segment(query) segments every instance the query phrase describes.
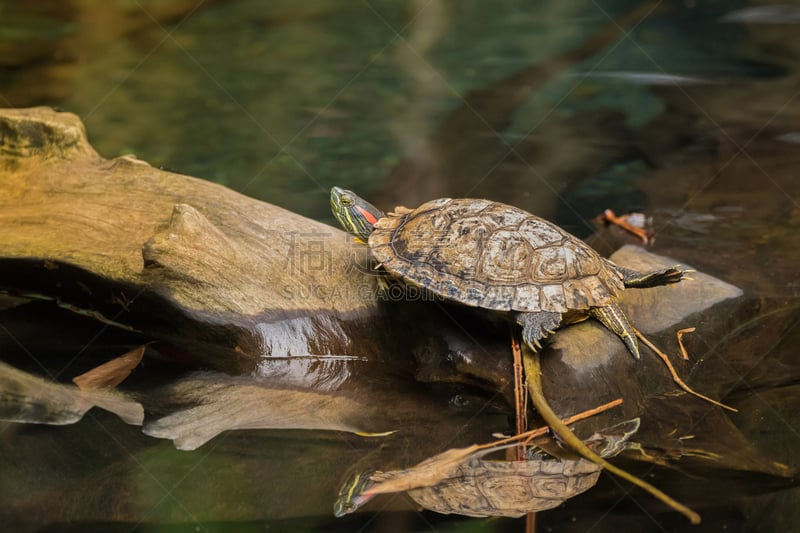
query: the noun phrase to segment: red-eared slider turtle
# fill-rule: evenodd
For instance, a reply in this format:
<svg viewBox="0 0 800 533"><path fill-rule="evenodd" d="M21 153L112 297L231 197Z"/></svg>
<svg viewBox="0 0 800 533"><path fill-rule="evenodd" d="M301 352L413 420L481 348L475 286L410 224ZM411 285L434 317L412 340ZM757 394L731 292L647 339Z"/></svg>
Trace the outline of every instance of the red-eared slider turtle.
<svg viewBox="0 0 800 533"><path fill-rule="evenodd" d="M536 459L520 461L501 461L472 458L455 468L450 474L433 486L425 486L407 490L410 497L424 508L444 514L457 514L474 517L500 516L507 517L519 517L525 514L554 508L571 498L591 488L596 484L602 468L586 460L548 460ZM352 476L342 488L334 505L334 515L338 517L351 513L372 499L371 486L380 481L384 473L366 472Z"/></svg>
<svg viewBox="0 0 800 533"><path fill-rule="evenodd" d="M430 201L413 210L400 207L387 215L352 192L335 187L331 190L331 206L334 215L346 230L368 245L373 256L386 271L413 285L420 286L441 297L470 306L506 312L523 328L522 334L524 342L535 351L540 347L540 341L561 325L563 315L573 311L588 313L621 338L635 358L640 358L634 330L615 301L624 288L645 288L674 283L682 280L683 272L675 268L643 273L618 266L598 254L581 240L549 222L515 207L483 199L456 199L444 198Z"/></svg>
<svg viewBox="0 0 800 533"><path fill-rule="evenodd" d="M463 450L450 450L421 462L410 469L386 472L358 471L348 477L340 490L334 506L334 514L338 517L354 512L377 495L405 490L423 508L446 514L454 513L474 517L495 516L517 517L533 512L550 509L594 486L600 474L601 466L582 459L572 460L547 458L531 447L525 460L517 461L485 460L483 456L509 446L503 445L488 447L484 446L453 464L450 453ZM630 447L637 447L628 440L639 430L640 422L638 418L620 423L593 434L585 444L602 457L611 457Z"/></svg>

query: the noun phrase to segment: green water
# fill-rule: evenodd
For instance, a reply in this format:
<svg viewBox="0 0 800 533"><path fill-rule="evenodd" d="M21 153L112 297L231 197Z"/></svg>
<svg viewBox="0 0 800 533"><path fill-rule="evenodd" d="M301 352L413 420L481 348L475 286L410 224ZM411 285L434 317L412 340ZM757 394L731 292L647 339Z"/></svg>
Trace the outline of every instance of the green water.
<svg viewBox="0 0 800 533"><path fill-rule="evenodd" d="M0 34L9 44L2 59L8 67L3 83L4 106L52 105L80 115L95 147L106 158L131 153L158 166L219 182L245 193L316 218L327 218L327 192L334 183L369 194L401 159L411 155L467 93L577 44L633 4L613 1L599 7L578 2L495 1L490 9L480 2L312 2L308 3L240 1L196 4L133 1L107 5L103 1L36 9L11 2L1 2ZM575 117L599 109L620 111L628 124L640 125L664 110L663 102L646 86L586 75L614 71L640 71L689 75L748 74L730 47L739 29L730 25L715 25L713 38L694 30L712 23L719 12L698 8L650 16L635 32L635 40L621 40L548 80L514 115L508 128L498 131L511 147L550 117ZM452 194L467 195L469 188L452 183ZM40 49L36 57L24 57L20 50Z"/></svg>

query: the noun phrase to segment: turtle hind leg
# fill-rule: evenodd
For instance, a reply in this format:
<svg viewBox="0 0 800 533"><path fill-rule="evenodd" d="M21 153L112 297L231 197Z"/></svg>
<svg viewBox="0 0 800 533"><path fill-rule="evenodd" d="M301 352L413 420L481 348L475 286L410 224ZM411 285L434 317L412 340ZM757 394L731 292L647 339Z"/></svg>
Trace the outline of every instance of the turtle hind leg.
<svg viewBox="0 0 800 533"><path fill-rule="evenodd" d="M635 359L640 359L640 354L635 333L627 318L615 302L603 307L593 307L589 309L589 315L601 322L605 327L619 337L624 343Z"/></svg>
<svg viewBox="0 0 800 533"><path fill-rule="evenodd" d="M544 312L520 313L515 317L516 322L523 328L522 333L523 342L535 352L538 352L541 348L541 341L559 327L562 321L562 314L555 312Z"/></svg>
<svg viewBox="0 0 800 533"><path fill-rule="evenodd" d="M683 279L685 272L674 267L646 273L642 273L634 270L621 267L617 267L623 275L623 283L626 288L646 288L677 283Z"/></svg>

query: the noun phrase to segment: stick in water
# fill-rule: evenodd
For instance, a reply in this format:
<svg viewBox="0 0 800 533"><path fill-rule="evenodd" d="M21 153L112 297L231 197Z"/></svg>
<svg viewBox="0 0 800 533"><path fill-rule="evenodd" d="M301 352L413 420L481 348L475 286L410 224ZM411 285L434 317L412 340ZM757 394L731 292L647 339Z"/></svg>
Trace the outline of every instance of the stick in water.
<svg viewBox="0 0 800 533"><path fill-rule="evenodd" d="M542 389L541 368L538 355L527 349L523 355L525 371L532 401L539 413L556 435L575 451L586 459L595 463L616 475L645 490L670 507L686 516L692 524L700 524L701 518L697 513L672 498L657 488L608 462L588 448L561 420L552 409L544 396Z"/></svg>
<svg viewBox="0 0 800 533"><path fill-rule="evenodd" d="M738 410L695 391L690 387L678 376L677 372L671 363L667 354L660 350L653 344L637 329L633 328L636 335L639 340L650 348L664 363L667 367L672 377L674 382L686 392L715 405L733 412L738 412Z"/></svg>

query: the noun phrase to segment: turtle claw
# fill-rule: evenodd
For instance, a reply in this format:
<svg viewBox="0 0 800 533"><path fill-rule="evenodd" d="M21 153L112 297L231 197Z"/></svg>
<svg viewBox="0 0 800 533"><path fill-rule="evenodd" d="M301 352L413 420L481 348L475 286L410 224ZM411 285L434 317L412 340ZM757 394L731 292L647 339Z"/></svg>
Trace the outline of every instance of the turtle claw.
<svg viewBox="0 0 800 533"><path fill-rule="evenodd" d="M523 326L523 338L528 346L534 351L538 351L542 349L542 344L547 336L554 333L554 330L557 329L561 322L561 314L553 312L538 312L536 313L521 313L517 315L516 320L519 324Z"/></svg>
<svg viewBox="0 0 800 533"><path fill-rule="evenodd" d="M676 264L671 267L671 270L676 271L680 276L680 281L692 279L686 274L691 274L697 271L694 269L682 269L680 264Z"/></svg>

